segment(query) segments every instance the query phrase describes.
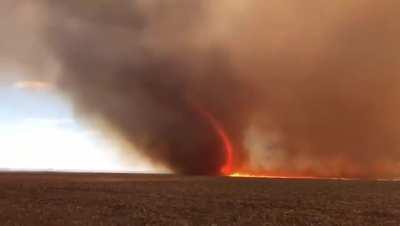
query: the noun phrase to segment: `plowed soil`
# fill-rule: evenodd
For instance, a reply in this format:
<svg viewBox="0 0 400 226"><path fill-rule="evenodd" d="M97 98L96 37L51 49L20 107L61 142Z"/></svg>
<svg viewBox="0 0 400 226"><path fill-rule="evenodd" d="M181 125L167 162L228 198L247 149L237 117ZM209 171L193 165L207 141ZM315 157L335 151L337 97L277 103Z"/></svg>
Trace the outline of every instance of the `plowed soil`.
<svg viewBox="0 0 400 226"><path fill-rule="evenodd" d="M265 179L212 177L191 177L164 175L51 173L1 173L0 178L0 225L107 225L239 225L396 225L400 225L400 183L385 181L360 181Z"/></svg>

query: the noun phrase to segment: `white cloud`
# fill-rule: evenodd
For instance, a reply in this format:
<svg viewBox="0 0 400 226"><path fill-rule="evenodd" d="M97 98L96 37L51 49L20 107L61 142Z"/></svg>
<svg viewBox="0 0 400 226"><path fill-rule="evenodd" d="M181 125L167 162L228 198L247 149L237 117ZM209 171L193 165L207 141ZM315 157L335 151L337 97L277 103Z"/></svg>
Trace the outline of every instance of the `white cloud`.
<svg viewBox="0 0 400 226"><path fill-rule="evenodd" d="M35 81L31 80L33 81L19 81L14 83L13 86L14 88L19 89L25 89L37 91L46 91L50 90L54 88L53 84L49 83L50 82L39 81Z"/></svg>

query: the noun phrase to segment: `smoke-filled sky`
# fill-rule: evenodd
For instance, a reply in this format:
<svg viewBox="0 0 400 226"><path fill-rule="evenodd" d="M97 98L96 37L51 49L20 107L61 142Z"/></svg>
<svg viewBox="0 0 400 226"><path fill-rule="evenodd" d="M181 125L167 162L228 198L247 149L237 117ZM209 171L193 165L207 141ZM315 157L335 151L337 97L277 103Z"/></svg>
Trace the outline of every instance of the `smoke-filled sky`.
<svg viewBox="0 0 400 226"><path fill-rule="evenodd" d="M26 81L16 85L18 89L52 87L54 93L71 103L74 113L74 119L90 130L98 131L105 140L112 140L119 156L128 156L134 153L142 155L155 166L163 166L177 173L194 174L221 174L228 163L232 169L224 173L243 172L290 176L306 176L391 178L400 176L400 106L399 102L400 33L399 2L395 0L322 1L271 0L265 1L231 0L213 1L111 0L91 1L3 0L0 11L5 19L1 21L0 62L1 71L24 70L21 78L1 74L8 83ZM228 157L227 146L232 146L232 159ZM46 108L54 108L50 103Z"/></svg>

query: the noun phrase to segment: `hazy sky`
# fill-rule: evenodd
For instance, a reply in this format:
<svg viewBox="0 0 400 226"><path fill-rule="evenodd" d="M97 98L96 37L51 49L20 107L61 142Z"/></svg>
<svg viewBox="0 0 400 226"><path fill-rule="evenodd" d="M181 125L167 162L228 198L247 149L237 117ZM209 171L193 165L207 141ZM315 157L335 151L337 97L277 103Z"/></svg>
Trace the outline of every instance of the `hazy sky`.
<svg viewBox="0 0 400 226"><path fill-rule="evenodd" d="M121 171L151 171L152 167L143 160L133 158L129 163L122 161L115 146L100 138L100 134L80 125L74 118L72 106L52 88L44 84L15 80L20 76L14 72L2 72L2 78L9 78L8 81L2 81L0 87L0 140L1 148L0 169L57 170Z"/></svg>

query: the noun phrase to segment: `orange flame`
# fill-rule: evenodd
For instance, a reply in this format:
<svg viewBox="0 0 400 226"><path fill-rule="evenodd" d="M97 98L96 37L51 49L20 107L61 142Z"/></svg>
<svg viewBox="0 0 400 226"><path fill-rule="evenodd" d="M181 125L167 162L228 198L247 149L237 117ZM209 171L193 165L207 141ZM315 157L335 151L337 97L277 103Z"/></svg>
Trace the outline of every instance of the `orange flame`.
<svg viewBox="0 0 400 226"><path fill-rule="evenodd" d="M282 172L253 172L243 169L238 171L234 170L234 162L233 155L234 149L231 141L226 131L219 121L210 113L201 109L201 108L196 107L197 111L205 118L207 119L216 132L219 137L223 143L224 150L225 156L225 164L221 167L220 172L223 175L231 177L248 178L271 178L282 179L320 179L343 180L353 180L358 178L327 177L309 176L307 173L303 174L293 174Z"/></svg>

